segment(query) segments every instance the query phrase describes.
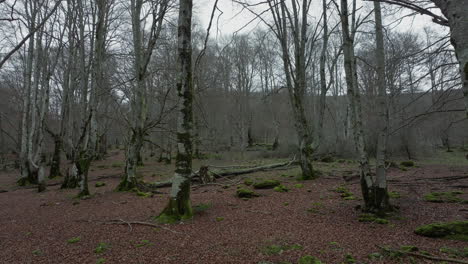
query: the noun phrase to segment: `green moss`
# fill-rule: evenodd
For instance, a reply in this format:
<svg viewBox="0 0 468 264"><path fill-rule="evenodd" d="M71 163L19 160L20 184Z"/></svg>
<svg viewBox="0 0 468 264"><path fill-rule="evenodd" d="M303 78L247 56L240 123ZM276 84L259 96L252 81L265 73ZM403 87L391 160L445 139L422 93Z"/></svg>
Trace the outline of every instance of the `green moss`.
<svg viewBox="0 0 468 264"><path fill-rule="evenodd" d="M349 253L345 255L345 258L344 263L349 264L351 264L356 263L356 259L350 254Z"/></svg>
<svg viewBox="0 0 468 264"><path fill-rule="evenodd" d="M274 186L274 191L279 192L288 192L289 190L289 189L285 187L286 186L279 184L281 185L279 185L275 187Z"/></svg>
<svg viewBox="0 0 468 264"><path fill-rule="evenodd" d="M451 239L455 240L468 241L468 221L453 221L455 222L439 223L435 223L421 226L415 229L415 233L422 236L438 238L444 238Z"/></svg>
<svg viewBox="0 0 468 264"><path fill-rule="evenodd" d="M468 258L468 247L463 248L465 249L460 249L447 247L443 247L438 250L442 253L444 253L450 255L450 257L457 257Z"/></svg>
<svg viewBox="0 0 468 264"><path fill-rule="evenodd" d="M264 180L266 181L257 182L253 184L253 187L256 189L271 189L275 187L280 185L280 182L276 180Z"/></svg>
<svg viewBox="0 0 468 264"><path fill-rule="evenodd" d="M148 240L142 240L134 246L138 247L137 248L146 246L155 245Z"/></svg>
<svg viewBox="0 0 468 264"><path fill-rule="evenodd" d="M78 242L82 239L79 237L74 237L72 238L67 240L68 245L69 244L73 244Z"/></svg>
<svg viewBox="0 0 468 264"><path fill-rule="evenodd" d="M414 161L409 160L407 161L403 161L399 164L402 166L407 167L413 167L415 165Z"/></svg>
<svg viewBox="0 0 468 264"><path fill-rule="evenodd" d="M400 248L402 251L409 252L414 252L419 251L419 248L415 246L409 245L403 245L405 246L401 246Z"/></svg>
<svg viewBox="0 0 468 264"><path fill-rule="evenodd" d="M109 244L102 242L100 242L96 248L94 250L95 253L99 254L104 252L108 249L110 248Z"/></svg>
<svg viewBox="0 0 468 264"><path fill-rule="evenodd" d="M201 203L193 206L193 211L195 214L199 214L211 208L212 207L212 203Z"/></svg>
<svg viewBox="0 0 468 264"><path fill-rule="evenodd" d="M394 199L398 198L402 198L401 197L400 193L396 191L391 191L393 192L388 192L389 197L392 198L396 198Z"/></svg>
<svg viewBox="0 0 468 264"><path fill-rule="evenodd" d="M251 179L248 178L244 180L244 184L248 186L252 185L253 183L254 185L254 181Z"/></svg>
<svg viewBox="0 0 468 264"><path fill-rule="evenodd" d="M390 222L386 219L380 218L373 214L361 214L358 219L359 222L371 222L381 224L387 224Z"/></svg>
<svg viewBox="0 0 468 264"><path fill-rule="evenodd" d="M145 192L137 191L136 194L137 196L145 198L153 197L153 193L149 192Z"/></svg>
<svg viewBox="0 0 468 264"><path fill-rule="evenodd" d="M248 189L241 188L236 191L236 196L240 198L250 198L257 197L260 196L253 191Z"/></svg>
<svg viewBox="0 0 468 264"><path fill-rule="evenodd" d="M224 220L226 218L222 217L216 217L215 220L216 222L220 222Z"/></svg>
<svg viewBox="0 0 468 264"><path fill-rule="evenodd" d="M304 186L304 184L295 184L294 187L297 188L303 188Z"/></svg>
<svg viewBox="0 0 468 264"><path fill-rule="evenodd" d="M108 165L100 164L102 165L97 165L97 168L102 169L106 169L110 167Z"/></svg>
<svg viewBox="0 0 468 264"><path fill-rule="evenodd" d="M34 251L33 249L32 254L36 256L40 256L44 254L43 253L41 250L37 249L35 250Z"/></svg>
<svg viewBox="0 0 468 264"><path fill-rule="evenodd" d="M341 194L339 195L345 200L356 200L353 193L348 190L345 186L340 186L333 190L336 192Z"/></svg>
<svg viewBox="0 0 468 264"><path fill-rule="evenodd" d="M173 215L163 214L162 214L155 218L155 221L161 224L173 224L179 221L178 217Z"/></svg>
<svg viewBox="0 0 468 264"><path fill-rule="evenodd" d="M99 258L96 262L96 264L104 264L106 261L106 259L104 258Z"/></svg>
<svg viewBox="0 0 468 264"><path fill-rule="evenodd" d="M384 257L381 253L377 252L373 252L375 253L370 253L367 257L372 260L380 260L384 258Z"/></svg>
<svg viewBox="0 0 468 264"><path fill-rule="evenodd" d="M298 264L324 264L320 260L313 256L307 255L306 256L302 256L298 261Z"/></svg>
<svg viewBox="0 0 468 264"><path fill-rule="evenodd" d="M458 203L463 202L463 199L457 197L458 195L463 194L463 192L457 191L452 191L450 192L434 192L424 195L424 200L429 201L427 202L442 203Z"/></svg>
<svg viewBox="0 0 468 264"><path fill-rule="evenodd" d="M104 182L96 182L95 187L102 187L106 185L106 183Z"/></svg>

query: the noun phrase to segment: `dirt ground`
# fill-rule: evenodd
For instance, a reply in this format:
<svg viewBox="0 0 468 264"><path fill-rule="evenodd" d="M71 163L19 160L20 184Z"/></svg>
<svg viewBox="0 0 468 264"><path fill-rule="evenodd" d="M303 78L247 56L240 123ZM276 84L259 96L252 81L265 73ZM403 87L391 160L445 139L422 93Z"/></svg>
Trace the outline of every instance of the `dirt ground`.
<svg viewBox="0 0 468 264"><path fill-rule="evenodd" d="M75 198L78 190L61 190L58 184L63 179L51 180L47 192L39 193L31 187L19 188L13 185L18 172L11 171L0 174L0 188L9 192L0 193L0 263L297 263L302 256L309 255L315 256L324 263L351 263L350 256L358 263L442 263L438 261L419 258L401 258L381 257L369 258L369 254L380 252L379 247L399 248L405 245L411 245L434 256L445 258L453 256L440 250L447 247L461 250L468 247L468 242L428 238L413 234L417 226L428 223L468 219L468 205L460 203L430 203L423 199L425 194L437 191L464 191L459 197L468 200L468 162L450 165L416 162L416 168L390 168L389 173L389 190L398 193L400 197L391 199L391 203L399 207L399 211L385 224L358 222L360 211L356 209L362 202L357 179L345 181L344 177L357 174L357 164L349 161L326 163L317 162L317 168L324 172L320 178L312 181L296 181L297 168L256 173L229 178L207 186L192 188L192 204L204 207L192 220L170 225L153 226L108 224L112 220L152 222L152 218L159 213L167 202L168 187L160 190L165 194L158 194L151 197L142 197L132 193L114 192L124 167L122 152L114 151L108 159L93 163L90 179L91 198L83 200ZM272 190L255 190L261 197L244 200L235 197L236 188L246 179L278 179L290 192L276 192ZM156 162L156 158L150 158L139 170L147 182L170 178L174 166ZM195 169L202 164L241 164L247 161L216 160L195 161ZM334 189L344 185L357 200L345 200ZM250 164L269 163L273 160L248 160ZM96 181L105 182L105 187L95 188ZM461 261L468 259L458 256Z"/></svg>

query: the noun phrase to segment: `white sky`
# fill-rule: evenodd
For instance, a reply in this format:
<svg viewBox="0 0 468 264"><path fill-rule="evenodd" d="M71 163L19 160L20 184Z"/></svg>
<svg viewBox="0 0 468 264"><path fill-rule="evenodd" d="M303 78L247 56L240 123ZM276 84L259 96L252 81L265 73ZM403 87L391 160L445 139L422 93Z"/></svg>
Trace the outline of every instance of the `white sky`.
<svg viewBox="0 0 468 264"><path fill-rule="evenodd" d="M223 14L218 22L219 30L223 32L223 34L231 34L240 29L253 18L255 18L249 11L245 10L241 13L242 9L239 4L234 3L230 0L219 0L218 4L218 8L222 10ZM441 27L434 24L428 16L417 15L414 17L404 19L403 23L399 24L397 28L402 31L406 31L411 29L417 31L422 30L423 27L428 26L435 27L436 30L441 30ZM195 2L195 16L202 22L202 27L206 30L209 22L211 13L215 0L200 0ZM312 4L311 15L319 20L321 12L321 0L313 0ZM244 29L243 32L249 31L258 26L263 24L257 20ZM366 8L372 8L372 2L363 2L358 0L358 6L363 4ZM214 22L211 35L215 37L216 24ZM387 18L386 23L392 22ZM220 14L217 11L215 18Z"/></svg>

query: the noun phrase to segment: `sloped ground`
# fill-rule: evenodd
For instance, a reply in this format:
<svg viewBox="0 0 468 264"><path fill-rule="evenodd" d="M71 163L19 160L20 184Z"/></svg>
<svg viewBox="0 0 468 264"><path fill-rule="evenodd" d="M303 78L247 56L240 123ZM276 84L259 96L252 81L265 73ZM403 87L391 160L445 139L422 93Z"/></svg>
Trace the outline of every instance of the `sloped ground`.
<svg viewBox="0 0 468 264"><path fill-rule="evenodd" d="M462 249L468 246L467 242L428 238L417 236L413 232L417 226L434 222L468 219L468 208L466 204L456 203L430 203L423 200L423 196L429 192L461 190L465 192L459 196L468 200L468 164L448 166L442 165L424 165L404 171L397 168L389 169L390 191L397 191L401 197L392 199L392 203L400 207L399 213L388 224L364 223L357 220L360 212L354 208L362 202L358 200L345 200L332 190L343 185L359 199L359 186L356 180L345 182L342 176L352 174L357 164L341 163L320 163L319 168L326 172L318 180L299 182L293 177L299 171L295 169L262 172L224 180L218 184L194 188L192 195L193 205L203 204L209 207L195 216L193 220L157 228L139 225L118 225L101 223L109 220L140 221L151 222L151 218L159 213L167 201L167 195L163 194L147 198L138 196L133 193L118 193L113 191L119 182L118 175L122 170L122 154L116 153L107 160L95 163L91 176L91 180L104 176L113 176L99 180L106 183L105 187L94 188L95 181L90 182L92 198L84 200L75 200L76 190L60 190L58 185L49 187L47 192L38 195L35 189L19 189L0 194L0 263L99 263L194 263L257 263L264 261L273 263L286 262L296 263L301 256L312 255L327 263L341 263L345 261L345 255L350 254L359 263L411 263L408 258L398 259L385 258L376 260L369 259L368 255L379 251L378 245L398 248L403 245L412 245L439 257L450 257L439 250L443 247ZM237 185L243 178L260 179L274 178L281 181L291 191L282 193L271 190L255 190L261 197L245 200L234 197ZM173 166L147 161L148 165L140 169L148 182L170 177ZM10 174L1 175L1 186L11 189L14 181ZM197 161L197 164L228 164L228 161ZM414 263L439 263L416 258ZM94 252L101 242L103 251L99 253ZM67 241L76 237L75 244ZM251 163L267 162L258 160Z"/></svg>

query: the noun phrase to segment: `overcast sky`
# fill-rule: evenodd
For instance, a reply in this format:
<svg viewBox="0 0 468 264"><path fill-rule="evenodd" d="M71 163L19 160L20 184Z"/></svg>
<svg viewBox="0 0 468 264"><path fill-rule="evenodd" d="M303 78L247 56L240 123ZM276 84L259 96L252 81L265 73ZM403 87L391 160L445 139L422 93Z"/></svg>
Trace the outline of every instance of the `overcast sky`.
<svg viewBox="0 0 468 264"><path fill-rule="evenodd" d="M246 10L242 11L242 9L239 5L234 3L230 0L219 0L218 4L218 8L222 10L223 13L219 21L219 30L223 32L223 34L232 34L244 26L255 17ZM429 17L420 15L416 15L415 17L403 19L405 20L398 25L397 29L404 31L408 30L421 31L424 26L432 26L437 30L442 30L440 26L434 26ZM201 0L195 2L195 15L200 21L204 29L206 29L209 22L211 13L215 0ZM321 12L321 0L313 0L311 12L312 17L320 18ZM262 26L262 22L256 21L243 30L243 32L247 32L253 29L257 26ZM358 0L358 5L363 5L368 8L372 8L372 2L367 2L363 3L362 1ZM214 24L212 31L213 36L215 37L216 24ZM389 23L394 19L389 19L387 18L385 22ZM220 14L217 11L216 16Z"/></svg>

